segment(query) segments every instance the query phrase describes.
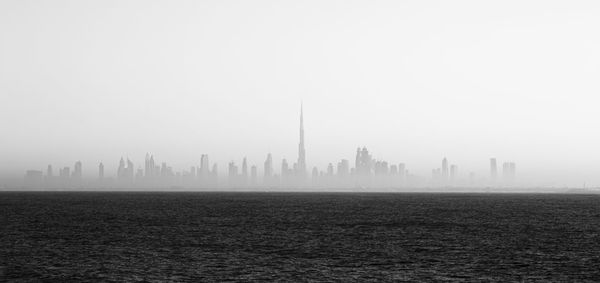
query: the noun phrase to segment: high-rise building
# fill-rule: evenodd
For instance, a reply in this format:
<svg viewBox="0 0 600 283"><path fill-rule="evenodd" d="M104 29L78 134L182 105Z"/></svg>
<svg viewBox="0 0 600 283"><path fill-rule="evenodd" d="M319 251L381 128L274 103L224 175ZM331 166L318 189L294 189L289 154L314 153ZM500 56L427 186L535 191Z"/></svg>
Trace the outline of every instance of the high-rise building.
<svg viewBox="0 0 600 283"><path fill-rule="evenodd" d="M453 164L453 165L450 166L450 178L451 180L455 180L457 178L458 172L458 166Z"/></svg>
<svg viewBox="0 0 600 283"><path fill-rule="evenodd" d="M516 174L516 164L513 162L504 162L503 165L503 175L504 181L510 182L514 181Z"/></svg>
<svg viewBox="0 0 600 283"><path fill-rule="evenodd" d="M229 176L237 176L237 167L234 162L235 161L230 161L228 165L228 172Z"/></svg>
<svg viewBox="0 0 600 283"><path fill-rule="evenodd" d="M400 163L398 166L398 170L399 176L402 180L403 179L406 177L406 170L405 165L404 163Z"/></svg>
<svg viewBox="0 0 600 283"><path fill-rule="evenodd" d="M102 162L100 162L98 168L98 177L100 180L104 179L104 166Z"/></svg>
<svg viewBox="0 0 600 283"><path fill-rule="evenodd" d="M247 182L246 181L248 177L248 171L247 158L245 157L243 158L242 169L242 174L243 182Z"/></svg>
<svg viewBox="0 0 600 283"><path fill-rule="evenodd" d="M349 161L345 159L343 159L338 163L337 168L337 172L338 176L343 177L345 177L349 175Z"/></svg>
<svg viewBox="0 0 600 283"><path fill-rule="evenodd" d="M273 176L273 175L272 156L270 152L267 156L267 158L264 163L264 176L267 180Z"/></svg>
<svg viewBox="0 0 600 283"><path fill-rule="evenodd" d="M123 158L124 157L121 157L118 168L117 173L117 177L118 179L122 179L125 178L126 173L125 170L125 162Z"/></svg>
<svg viewBox="0 0 600 283"><path fill-rule="evenodd" d="M497 178L497 165L496 158L490 158L490 177L492 181L495 181Z"/></svg>
<svg viewBox="0 0 600 283"><path fill-rule="evenodd" d="M74 170L72 174L73 179L78 180L80 180L82 177L82 165L81 161L77 161L74 166Z"/></svg>
<svg viewBox="0 0 600 283"><path fill-rule="evenodd" d="M119 166L117 172L117 176L120 181L130 182L133 181L134 173L134 166L132 161L128 158L127 161L127 166L125 165L125 161L122 156L119 162Z"/></svg>
<svg viewBox="0 0 600 283"><path fill-rule="evenodd" d="M209 164L209 159L208 154L202 154L201 157L201 162L199 176L203 177L207 177L209 174L210 169Z"/></svg>
<svg viewBox="0 0 600 283"><path fill-rule="evenodd" d="M288 175L289 173L289 167L286 159L284 159L282 160L281 171L281 176L283 177Z"/></svg>
<svg viewBox="0 0 600 283"><path fill-rule="evenodd" d="M159 175L158 173L160 173L156 170L156 166L154 158L152 154L147 153L145 158L145 162L144 173L145 177L148 178Z"/></svg>
<svg viewBox="0 0 600 283"><path fill-rule="evenodd" d="M296 174L301 177L305 177L306 175L306 160L305 153L304 136L303 115L303 106L301 103L300 120L299 140L298 159L298 160L296 164Z"/></svg>
<svg viewBox="0 0 600 283"><path fill-rule="evenodd" d="M327 176L332 177L334 173L334 171L333 164L331 163L329 163L327 169Z"/></svg>
<svg viewBox="0 0 600 283"><path fill-rule="evenodd" d="M133 180L134 172L134 165L132 161L128 158L127 161L127 175L126 175L128 180Z"/></svg>
<svg viewBox="0 0 600 283"><path fill-rule="evenodd" d="M355 171L357 175L370 175L371 173L373 162L372 158L365 146L361 149L357 147L357 152L355 164Z"/></svg>
<svg viewBox="0 0 600 283"><path fill-rule="evenodd" d="M359 169L361 165L361 154L360 147L357 147L355 159L355 173L358 174L360 170Z"/></svg>
<svg viewBox="0 0 600 283"><path fill-rule="evenodd" d="M448 179L449 173L448 162L445 156L442 161L441 173L441 177L444 181Z"/></svg>
<svg viewBox="0 0 600 283"><path fill-rule="evenodd" d="M53 176L53 170L52 165L48 165L47 168L47 172L46 176L50 178L54 177Z"/></svg>
<svg viewBox="0 0 600 283"><path fill-rule="evenodd" d="M211 171L211 174L214 180L215 180L215 182L218 177L218 167L217 163L214 163Z"/></svg>
<svg viewBox="0 0 600 283"><path fill-rule="evenodd" d="M256 165L252 165L250 171L251 172L250 175L251 175L250 180L252 184L256 184L257 182L257 169Z"/></svg>
<svg viewBox="0 0 600 283"><path fill-rule="evenodd" d="M398 169L397 165L393 164L390 167L390 175L398 175Z"/></svg>
<svg viewBox="0 0 600 283"><path fill-rule="evenodd" d="M380 174L384 175L388 175L389 173L389 167L388 162L384 161L382 161L380 167L381 165L380 170Z"/></svg>
<svg viewBox="0 0 600 283"><path fill-rule="evenodd" d="M70 169L69 167L65 167L61 170L59 170L59 175L61 179L65 180L69 179L70 175Z"/></svg>

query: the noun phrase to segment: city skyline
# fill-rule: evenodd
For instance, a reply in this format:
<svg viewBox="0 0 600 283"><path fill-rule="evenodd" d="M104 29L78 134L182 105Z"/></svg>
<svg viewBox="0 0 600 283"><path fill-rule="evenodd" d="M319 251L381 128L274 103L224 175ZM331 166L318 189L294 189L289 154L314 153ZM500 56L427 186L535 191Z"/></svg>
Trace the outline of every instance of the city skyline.
<svg viewBox="0 0 600 283"><path fill-rule="evenodd" d="M439 282L572 282L599 281L600 201L600 33L600 1L506 0L502 1L280 0L118 0L0 0L0 206L5 211L0 236L0 281L99 282L304 282Z"/></svg>
<svg viewBox="0 0 600 283"><path fill-rule="evenodd" d="M299 117L299 135L297 161L290 165L286 158L282 158L280 170L275 170L271 154L267 154L262 173L258 169L257 164L249 164L246 157L242 157L241 166L234 160L230 161L225 172L218 173L218 163L209 164L209 154L201 154L199 165L190 165L189 170L175 169L166 162L157 162L152 153L146 153L143 168L139 164L137 168L129 157L120 157L115 175L106 176L104 162L99 162L97 170L97 178L89 177L84 181L81 161L75 161L72 173L69 165L59 169L59 173L55 177L53 164L49 164L45 173L41 170L26 170L22 187L42 189L95 189L102 188L125 189L167 189L171 188L196 189L308 189L393 189L427 187L451 188L456 187L476 187L507 188L519 186L516 180L516 166L514 162L503 162L502 177L498 178L496 158L490 158L490 175L476 181L474 172L469 172L467 177L460 175L456 164L449 164L447 157L442 158L441 167L432 169L431 177L415 175L408 170L405 163L394 164L384 160L375 159L365 146L357 148L354 165L352 168L348 159L342 159L338 162L329 163L326 168L312 167L310 177L307 173L303 103L301 103Z"/></svg>
<svg viewBox="0 0 600 283"><path fill-rule="evenodd" d="M103 2L87 5L83 2L61 1L54 3L7 0L0 3L0 63L0 128L4 131L0 144L0 180L21 180L26 169L43 169L52 162L56 173L80 159L86 177L92 164L103 162L107 177L115 174L121 156L143 166L145 152L152 152L155 159L166 160L177 171L192 166L206 153L224 170L233 159L241 166L243 156L261 172L266 154L270 152L277 172L284 157L290 168L298 161L297 105L303 100L306 129L306 175L312 176L313 165L327 172L330 162L335 170L340 159L354 160L356 146L366 146L375 158L408 165L414 174L429 178L445 156L462 178L473 172L477 178L489 175L489 158L498 158L498 172L505 162L517 162L519 182L529 186L562 187L600 186L600 169L598 93L600 39L593 28L600 25L600 4L592 1L560 2L536 1L492 3L473 1L419 3L391 1L363 2L311 1L288 3L229 1L178 2L130 0L120 4Z"/></svg>

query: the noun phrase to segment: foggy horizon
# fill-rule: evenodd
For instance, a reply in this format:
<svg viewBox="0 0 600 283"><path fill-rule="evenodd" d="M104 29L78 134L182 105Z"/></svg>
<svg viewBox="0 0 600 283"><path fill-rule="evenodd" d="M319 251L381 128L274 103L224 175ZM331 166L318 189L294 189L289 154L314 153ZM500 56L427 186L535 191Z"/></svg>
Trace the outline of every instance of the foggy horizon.
<svg viewBox="0 0 600 283"><path fill-rule="evenodd" d="M600 279L600 123L600 0L516 0L496 1L462 0L294 0L1 0L0 9L0 206L3 212L0 239L0 282L589 282Z"/></svg>
<svg viewBox="0 0 600 283"><path fill-rule="evenodd" d="M297 161L287 158L281 160L279 168L269 151L262 166L243 157L241 162L232 159L220 171L218 162L210 162L209 154L201 154L200 163L189 166L189 170L174 168L167 162L155 159L154 154L147 152L144 161L144 166L136 165L129 156L121 157L115 174L111 174L112 169L99 161L95 177L84 173L82 163L79 159L73 166L56 167L49 163L45 170L27 170L22 185L14 180L5 180L4 189L24 188L29 189L60 190L78 189L191 190L249 190L270 191L277 190L374 191L407 192L423 190L444 190L450 192L533 192L544 188L538 184L531 185L517 177L516 163L512 161L499 161L494 157L489 159L488 175L479 176L473 171L461 173L460 166L444 157L439 167L434 166L429 177L416 174L403 162L396 164L383 159L374 158L365 146L357 148L354 160L345 158L328 163L327 168L310 167L306 160L304 117L303 104L300 104ZM569 186L547 186L546 189L569 188ZM584 182L582 187L575 188L588 188Z"/></svg>
<svg viewBox="0 0 600 283"><path fill-rule="evenodd" d="M403 164L420 182L416 187L450 187L432 182L444 158L457 167L461 186L494 187L490 182L490 158L496 158L500 176L504 162L516 162L515 187L594 188L600 187L600 142L598 104L600 65L600 39L594 27L600 26L600 3L589 1L507 1L500 4L474 1L443 2L349 1L308 1L300 3L273 1L185 1L174 3L159 1L90 2L86 1L6 1L0 4L0 126L4 133L0 146L0 187L19 188L28 169L44 171L50 163L55 171L82 161L82 178L92 180L98 176L98 163L104 163L106 177L116 179L120 157L132 159L135 172L144 166L146 153L152 154L159 165L164 161L177 173L200 165L201 154L209 154L211 165L217 162L220 178L227 178L229 161L241 168L244 156L262 178L266 155L272 153L274 171L279 174L284 157L291 165L298 160L299 103L304 105L306 169L310 181L313 166L326 173L328 165L347 159L353 168L357 147L366 147L374 160L387 161L389 166Z"/></svg>

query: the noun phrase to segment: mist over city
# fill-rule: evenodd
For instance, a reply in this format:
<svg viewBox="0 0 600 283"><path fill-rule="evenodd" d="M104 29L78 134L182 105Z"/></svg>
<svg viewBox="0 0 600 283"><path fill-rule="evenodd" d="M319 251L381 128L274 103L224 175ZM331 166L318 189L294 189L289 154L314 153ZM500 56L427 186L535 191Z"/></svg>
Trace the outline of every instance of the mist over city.
<svg viewBox="0 0 600 283"><path fill-rule="evenodd" d="M503 163L516 163L514 186L537 188L592 188L600 186L600 162L597 102L600 40L596 34L598 4L591 2L535 1L485 4L472 1L433 4L382 1L368 6L360 1L293 4L268 1L249 3L242 1L184 1L173 5L158 1L138 1L93 3L61 1L55 3L6 1L1 4L0 33L0 111L3 136L0 146L0 188L22 188L27 170L46 171L50 163L56 176L67 166L73 174L76 162L81 161L86 187L95 187L100 162L104 165L105 178L118 182L119 159L132 160L134 180L140 168L146 177L145 157L148 152L159 167L165 161L174 176L192 175L200 166L203 153L210 157L210 167L217 163L220 188L228 187L229 162L233 162L243 176L243 161L246 157L249 182L255 165L259 184L264 174L264 162L271 153L273 174L282 177L282 159L286 159L290 171L298 160L299 104L304 103L306 181L311 187L314 167L327 178L330 162L337 176L338 163L347 159L349 176L355 167L356 149L366 147L375 164L385 162L390 176L404 163L411 181L403 184L420 187L467 186L496 187L491 181L490 158L496 158L499 182L503 180ZM381 187L399 186L399 181L381 181ZM441 163L446 157L448 164L447 175ZM450 183L452 164L458 169ZM318 181L320 188L331 184ZM180 187L182 182L167 182ZM449 182L435 180L437 175Z"/></svg>
<svg viewBox="0 0 600 283"><path fill-rule="evenodd" d="M310 170L307 165L306 156L303 106L301 104L299 116L299 136L297 160L281 159L279 171L275 170L272 154L268 152L260 172L257 165L249 163L245 156L240 163L233 160L228 163L224 174L219 174L219 163L210 163L209 154L201 154L199 165L192 165L186 170L178 171L167 163L155 160L154 155L147 153L144 160L144 167L136 166L130 158L121 157L115 175L106 174L104 162L98 163L96 178L84 178L82 161L76 161L72 169L68 166L59 168L56 175L52 164L48 165L45 171L37 170L27 170L24 178L23 189L137 189L216 190L220 189L229 190L245 189L252 190L308 190L393 191L412 191L424 188L451 191L466 191L484 188L483 192L523 189L516 180L516 164L512 162L504 162L500 172L496 158L489 158L489 175L482 179L476 179L475 172L469 172L467 178L460 176L458 164L451 164L444 156L440 167L432 169L430 178L415 175L410 172L405 163L394 164L387 161L374 159L366 147L358 147L352 165L347 158L328 164L326 168L319 168L315 166Z"/></svg>
<svg viewBox="0 0 600 283"><path fill-rule="evenodd" d="M599 282L600 263L600 0L507 0L503 1L377 0L1 0L0 9L0 282Z"/></svg>

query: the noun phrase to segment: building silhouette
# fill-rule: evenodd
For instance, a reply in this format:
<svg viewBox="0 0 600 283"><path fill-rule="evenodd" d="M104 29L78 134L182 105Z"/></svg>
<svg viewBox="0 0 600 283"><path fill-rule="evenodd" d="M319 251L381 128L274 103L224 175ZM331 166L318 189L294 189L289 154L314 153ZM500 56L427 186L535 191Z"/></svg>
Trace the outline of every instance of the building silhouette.
<svg viewBox="0 0 600 283"><path fill-rule="evenodd" d="M273 172L272 157L271 153L269 153L264 163L264 178L268 180L269 179L273 176Z"/></svg>
<svg viewBox="0 0 600 283"><path fill-rule="evenodd" d="M217 182L216 181L218 178L218 167L217 163L214 163L211 171L212 179L213 177L213 182Z"/></svg>
<svg viewBox="0 0 600 283"><path fill-rule="evenodd" d="M449 171L447 158L445 156L442 161L441 172L441 178L443 182L447 181L449 176Z"/></svg>
<svg viewBox="0 0 600 283"><path fill-rule="evenodd" d="M102 162L100 162L98 166L98 178L99 180L103 180L104 178L104 166Z"/></svg>
<svg viewBox="0 0 600 283"><path fill-rule="evenodd" d="M230 161L228 165L228 174L229 184L233 187L237 187L238 183L238 168L234 161Z"/></svg>
<svg viewBox="0 0 600 283"><path fill-rule="evenodd" d="M405 180L407 174L406 171L406 167L404 163L400 163L399 165L398 163L398 172L400 180L403 181Z"/></svg>
<svg viewBox="0 0 600 283"><path fill-rule="evenodd" d="M257 183L257 169L256 165L252 165L250 171L250 182L252 185L256 185Z"/></svg>
<svg viewBox="0 0 600 283"><path fill-rule="evenodd" d="M503 165L503 178L506 183L511 183L515 180L516 174L516 164L513 162L504 162Z"/></svg>
<svg viewBox="0 0 600 283"><path fill-rule="evenodd" d="M248 178L248 170L247 159L245 156L243 159L242 166L241 181L243 185L246 185Z"/></svg>
<svg viewBox="0 0 600 283"><path fill-rule="evenodd" d="M342 159L337 165L337 175L342 178L348 177L350 173L349 170L349 161L346 159Z"/></svg>
<svg viewBox="0 0 600 283"><path fill-rule="evenodd" d="M125 162L123 158L124 157L121 157L117 171L117 178L121 180L125 178Z"/></svg>
<svg viewBox="0 0 600 283"><path fill-rule="evenodd" d="M72 178L77 181L80 181L82 178L82 165L81 161L77 161L74 165L74 169L72 174Z"/></svg>
<svg viewBox="0 0 600 283"><path fill-rule="evenodd" d="M64 181L65 182L69 179L70 175L70 169L69 167L65 167L61 169L59 169L59 175L60 179Z"/></svg>
<svg viewBox="0 0 600 283"><path fill-rule="evenodd" d="M285 158L282 160L281 167L281 172L282 178L285 177L289 176L290 170L289 171L289 166L287 161Z"/></svg>
<svg viewBox="0 0 600 283"><path fill-rule="evenodd" d="M355 171L357 175L367 176L371 175L372 167L372 158L368 151L366 147L363 147L362 150L359 148L357 148L355 163Z"/></svg>
<svg viewBox="0 0 600 283"><path fill-rule="evenodd" d="M450 165L450 179L451 181L455 181L457 179L458 173L458 166L453 164L454 165Z"/></svg>
<svg viewBox="0 0 600 283"><path fill-rule="evenodd" d="M490 178L492 182L495 182L497 179L497 163L496 158L490 158Z"/></svg>
<svg viewBox="0 0 600 283"><path fill-rule="evenodd" d="M209 177L210 173L209 161L209 157L208 154L202 154L201 157L200 171L199 174L201 178L205 178Z"/></svg>
<svg viewBox="0 0 600 283"><path fill-rule="evenodd" d="M304 178L306 177L306 158L305 153L304 134L303 111L303 106L301 102L300 117L299 139L298 152L298 158L295 169L296 175L303 179Z"/></svg>
<svg viewBox="0 0 600 283"><path fill-rule="evenodd" d="M53 169L52 165L48 165L47 168L47 172L46 176L49 178L52 178L53 176Z"/></svg>
<svg viewBox="0 0 600 283"><path fill-rule="evenodd" d="M404 163L394 163L374 158L365 146L357 148L353 168L347 159L342 159L338 162L328 163L325 168L313 167L311 172L312 182L307 182L309 176L307 171L303 111L303 104L301 104L299 120L298 160L290 165L287 159L282 159L280 168L274 168L272 154L268 153L264 165L264 175L262 183L265 187L288 187L301 189L322 187L351 188L392 188L407 187L416 184L428 186L462 185L468 181L466 174L464 179L458 178L458 165L454 164L450 165L446 157L442 158L441 166L431 170L431 180L426 176L410 175ZM232 160L219 180L218 164L210 164L208 154L201 154L199 165L195 164L183 170L175 170L165 162L158 163L151 153L146 153L144 167L134 170L134 163L128 158L120 158L116 176L117 182L113 182L112 178L107 178L105 183L124 188L134 187L139 188L151 187L158 188L178 187L215 189L220 186L225 188L228 184L233 187L260 187L259 172L257 166L249 164L247 158L243 157L240 167ZM69 167L59 168L58 177L54 177L53 167L49 164L46 171L45 185L57 187L83 184L82 164L78 160L74 165L72 173ZM517 165L513 162L504 162L502 166L502 183L511 184L515 179ZM490 158L490 179L494 180L498 177L497 158ZM27 170L24 175L29 184L38 177L37 170ZM104 165L101 161L98 165L98 180L105 179ZM228 178L230 183L224 182L221 186L220 180L226 181Z"/></svg>

